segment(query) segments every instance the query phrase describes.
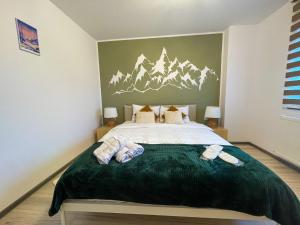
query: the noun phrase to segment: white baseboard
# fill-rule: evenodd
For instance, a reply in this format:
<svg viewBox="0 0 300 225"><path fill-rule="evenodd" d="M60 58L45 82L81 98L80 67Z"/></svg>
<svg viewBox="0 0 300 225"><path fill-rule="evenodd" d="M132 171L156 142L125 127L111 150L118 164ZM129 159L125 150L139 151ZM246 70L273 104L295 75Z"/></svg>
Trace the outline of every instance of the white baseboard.
<svg viewBox="0 0 300 225"><path fill-rule="evenodd" d="M257 145L252 142L249 142L249 144L259 149L267 154L269 154L273 157L278 159L279 160L280 160L286 164L290 167L296 169L298 171L300 171L300 166L299 162L297 162L290 158L282 154L277 152L278 151L270 151L263 148Z"/></svg>
<svg viewBox="0 0 300 225"><path fill-rule="evenodd" d="M300 163L295 161L292 159L288 157L283 155L280 153L276 151L275 151L271 152L271 153L280 158L281 158L286 161L300 168Z"/></svg>

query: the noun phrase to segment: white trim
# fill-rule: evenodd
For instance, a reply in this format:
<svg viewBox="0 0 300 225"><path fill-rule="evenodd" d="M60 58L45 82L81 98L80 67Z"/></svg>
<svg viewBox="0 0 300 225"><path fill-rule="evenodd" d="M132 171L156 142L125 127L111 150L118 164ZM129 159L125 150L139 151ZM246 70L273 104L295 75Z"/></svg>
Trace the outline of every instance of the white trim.
<svg viewBox="0 0 300 225"><path fill-rule="evenodd" d="M225 31L218 31L214 32L198 33L182 34L170 35L150 36L141 37L125 38L107 39L103 40L97 40L97 43L105 42L116 41L133 40L147 39L160 38L178 37L193 36L203 35L216 34L224 34Z"/></svg>
<svg viewBox="0 0 300 225"><path fill-rule="evenodd" d="M100 123L99 126L103 126L104 125L103 116L103 103L102 94L101 77L100 60L99 53L99 49L98 42L96 42L97 56L97 60L98 58L97 62L98 66L97 66L99 77L98 75L99 79L99 87L100 105L99 103L101 110L101 112L99 112L100 120L99 119Z"/></svg>
<svg viewBox="0 0 300 225"><path fill-rule="evenodd" d="M62 205L60 210L62 214L62 224L64 225L64 216L65 212L83 212L106 213L122 214L139 215L143 215L166 216L174 217L197 218L205 218L224 219L242 220L261 221L268 222L272 221L264 216L255 216L240 212L229 210L218 209L210 208L198 208L182 206L158 205L149 204L145 204L126 202L119 201L101 200L85 200L74 199L70 200L65 200Z"/></svg>
<svg viewBox="0 0 300 225"><path fill-rule="evenodd" d="M219 98L219 106L221 109L221 118L219 122L222 125L220 126L224 126L225 122L225 112L226 94L226 80L227 70L227 66L225 63L225 58L227 64L228 50L228 43L225 43L225 39L226 40L226 42L228 37L225 38L225 34L226 36L227 34L225 30L222 34L222 43L221 62L220 79ZM226 46L224 45L227 44ZM223 95L224 93L224 97Z"/></svg>
<svg viewBox="0 0 300 225"><path fill-rule="evenodd" d="M226 32L223 32L222 37L222 42L221 57L221 61L220 76L220 86L219 90L220 88L219 99L219 108L222 102L221 96L222 90L222 85L224 81L223 79L224 67L223 69L224 63L225 52L224 45L225 41L224 40L224 33Z"/></svg>
<svg viewBox="0 0 300 225"><path fill-rule="evenodd" d="M300 118L295 116L280 115L281 120L282 119L291 121L296 122L300 122Z"/></svg>
<svg viewBox="0 0 300 225"><path fill-rule="evenodd" d="M287 157L276 151L274 151L271 153L282 159L290 163L290 164L294 164L293 165L300 168L300 164L297 162L288 157ZM300 201L300 196L298 198Z"/></svg>

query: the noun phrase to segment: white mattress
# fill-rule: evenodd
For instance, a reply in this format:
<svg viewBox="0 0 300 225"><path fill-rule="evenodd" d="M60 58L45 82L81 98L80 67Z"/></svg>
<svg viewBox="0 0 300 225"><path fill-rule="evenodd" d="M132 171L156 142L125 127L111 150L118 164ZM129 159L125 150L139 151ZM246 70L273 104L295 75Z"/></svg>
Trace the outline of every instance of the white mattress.
<svg viewBox="0 0 300 225"><path fill-rule="evenodd" d="M125 138L129 141L137 143L150 144L207 144L232 145L224 139L214 133L212 129L204 125L195 122L191 122L186 124L169 124L161 123L141 124L128 121L124 123L115 127L109 131L106 135L102 137L99 141L103 141L113 136L121 136Z"/></svg>

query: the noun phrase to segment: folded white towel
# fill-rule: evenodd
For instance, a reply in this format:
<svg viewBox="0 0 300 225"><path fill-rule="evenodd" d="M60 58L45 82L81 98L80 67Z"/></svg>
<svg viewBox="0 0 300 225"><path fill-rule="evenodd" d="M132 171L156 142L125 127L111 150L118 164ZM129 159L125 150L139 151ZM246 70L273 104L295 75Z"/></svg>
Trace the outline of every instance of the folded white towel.
<svg viewBox="0 0 300 225"><path fill-rule="evenodd" d="M244 163L235 157L227 153L222 151L219 155L220 158L225 161L234 165L239 166L243 165Z"/></svg>
<svg viewBox="0 0 300 225"><path fill-rule="evenodd" d="M221 152L219 155L220 158L225 161L232 164L237 164L239 160L233 156L225 152Z"/></svg>
<svg viewBox="0 0 300 225"><path fill-rule="evenodd" d="M206 148L206 149L203 153L201 157L203 159L208 160L212 160L216 158L221 152L223 148L222 146L218 145L211 145Z"/></svg>
<svg viewBox="0 0 300 225"><path fill-rule="evenodd" d="M211 145L205 148L207 149L203 152L203 153L200 158L206 160L213 160L218 157L227 162L237 166L242 166L244 163L235 157L231 155L230 154L223 151L223 147L219 145Z"/></svg>
<svg viewBox="0 0 300 225"><path fill-rule="evenodd" d="M116 137L112 137L104 141L101 146L98 147L93 153L96 157L99 163L102 164L108 164L111 159L120 149L124 148L127 144L126 140L124 138L115 136Z"/></svg>
<svg viewBox="0 0 300 225"><path fill-rule="evenodd" d="M125 163L129 161L135 157L139 156L139 155L143 154L144 150L144 148L140 145L133 143L127 143L127 145L122 149L116 153L116 160L121 163Z"/></svg>

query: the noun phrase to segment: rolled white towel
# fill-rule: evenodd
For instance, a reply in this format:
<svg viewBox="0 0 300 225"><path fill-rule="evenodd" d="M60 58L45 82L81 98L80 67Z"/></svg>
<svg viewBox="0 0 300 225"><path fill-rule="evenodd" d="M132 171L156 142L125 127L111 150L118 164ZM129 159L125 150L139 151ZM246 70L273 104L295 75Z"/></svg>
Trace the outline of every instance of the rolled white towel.
<svg viewBox="0 0 300 225"><path fill-rule="evenodd" d="M203 159L208 160L212 160L216 158L217 158L217 157L221 152L223 148L222 146L218 145L211 145L206 148L206 149L203 153L201 157Z"/></svg>
<svg viewBox="0 0 300 225"><path fill-rule="evenodd" d="M117 161L123 163L125 163L131 160L131 159L127 153L130 150L125 146L122 150L118 151L115 156Z"/></svg>
<svg viewBox="0 0 300 225"><path fill-rule="evenodd" d="M127 144L126 140L124 138L115 136L107 139L103 142L101 146L98 147L93 153L96 157L99 163L102 164L108 164L111 159L120 149L124 148Z"/></svg>
<svg viewBox="0 0 300 225"><path fill-rule="evenodd" d="M244 163L235 157L231 155L230 154L223 151L218 155L222 160L223 160L234 165L239 166L243 165Z"/></svg>
<svg viewBox="0 0 300 225"><path fill-rule="evenodd" d="M120 150L121 149L127 145L128 143L127 139L124 138L124 137L117 135L115 135L114 138L116 138L119 142L120 146Z"/></svg>
<svg viewBox="0 0 300 225"><path fill-rule="evenodd" d="M133 143L127 143L127 145L122 149L116 153L116 160L121 163L125 163L138 156L144 153L144 148L140 145Z"/></svg>

